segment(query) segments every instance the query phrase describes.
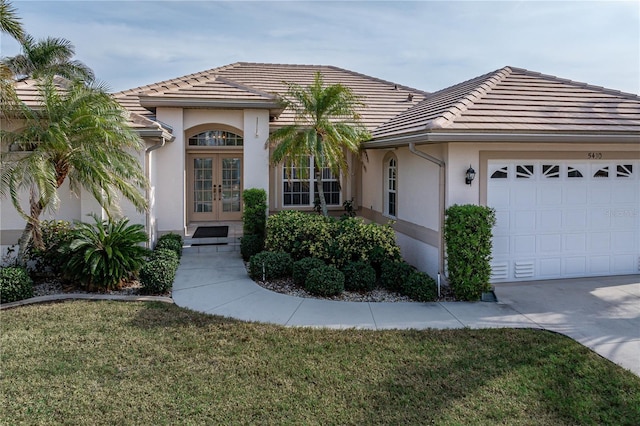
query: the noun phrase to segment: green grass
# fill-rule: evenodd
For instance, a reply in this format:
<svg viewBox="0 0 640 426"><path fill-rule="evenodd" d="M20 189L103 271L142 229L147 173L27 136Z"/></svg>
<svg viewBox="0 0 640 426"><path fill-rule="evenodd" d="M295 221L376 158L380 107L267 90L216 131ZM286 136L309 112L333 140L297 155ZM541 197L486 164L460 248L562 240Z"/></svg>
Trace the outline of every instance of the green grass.
<svg viewBox="0 0 640 426"><path fill-rule="evenodd" d="M1 375L0 380L0 424L431 424L593 424L640 425L640 379L564 336L536 330L346 331L290 328L242 322L204 315L164 303L78 302L28 306L0 312Z"/></svg>

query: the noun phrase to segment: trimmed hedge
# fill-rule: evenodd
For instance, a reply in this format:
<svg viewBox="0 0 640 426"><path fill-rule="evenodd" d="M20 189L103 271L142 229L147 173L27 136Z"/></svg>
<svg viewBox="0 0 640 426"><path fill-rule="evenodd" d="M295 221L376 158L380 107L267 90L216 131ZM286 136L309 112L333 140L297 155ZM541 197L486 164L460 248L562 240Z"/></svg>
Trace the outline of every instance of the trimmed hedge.
<svg viewBox="0 0 640 426"><path fill-rule="evenodd" d="M345 279L344 274L336 268L332 266L323 266L318 268L312 269L309 273L305 282L305 289L313 294L324 296L331 296L339 294L343 292Z"/></svg>
<svg viewBox="0 0 640 426"><path fill-rule="evenodd" d="M445 213L445 237L448 272L448 280L457 300L479 300L483 292L491 290L490 280L491 270L490 264L492 247L492 228L495 223L495 213L493 209L484 206L470 205L455 205L448 208Z"/></svg>
<svg viewBox="0 0 640 426"><path fill-rule="evenodd" d="M243 260L247 261L254 255L259 253L264 250L264 238L262 235L254 234L245 234L241 239L241 243L240 247Z"/></svg>
<svg viewBox="0 0 640 426"><path fill-rule="evenodd" d="M174 233L168 233L170 234L165 234L158 238L155 248L155 250L162 249L168 249L173 250L177 254L179 259L182 255L182 251L184 242L182 236Z"/></svg>
<svg viewBox="0 0 640 426"><path fill-rule="evenodd" d="M306 257L315 257L340 268L353 261L362 261L370 263L374 268L379 268L381 263L385 260L400 260L400 250L395 241L395 234L390 225L367 224L360 218L347 218L339 220L318 215L312 215L297 211L284 211L268 217L265 250L290 253L294 260L299 260Z"/></svg>
<svg viewBox="0 0 640 426"><path fill-rule="evenodd" d="M284 211L270 216L267 220L267 227L265 243L265 249L269 251L290 253L294 260L299 260L306 257L315 257L326 261L330 261L330 249L334 237L336 225L335 219L318 215L312 215L297 211Z"/></svg>
<svg viewBox="0 0 640 426"><path fill-rule="evenodd" d="M251 257L249 265L249 274L253 280L266 280L285 277L290 275L292 271L293 261L289 253L264 251Z"/></svg>
<svg viewBox="0 0 640 426"><path fill-rule="evenodd" d="M381 273L380 277L381 285L389 291L402 292L403 286L408 277L415 271L415 268L409 264L403 261L384 261L381 266Z"/></svg>
<svg viewBox="0 0 640 426"><path fill-rule="evenodd" d="M374 289L376 284L376 273L373 267L369 264L365 262L360 261L358 262L351 262L349 263L341 269L345 277L345 289L351 291L370 291Z"/></svg>
<svg viewBox="0 0 640 426"><path fill-rule="evenodd" d="M10 267L4 267L0 268L0 303L8 303L29 298L33 296L33 283L25 268L12 266Z"/></svg>
<svg viewBox="0 0 640 426"><path fill-rule="evenodd" d="M437 300L437 286L435 280L425 273L416 271L409 275L402 285L402 293L414 300L422 302L428 302Z"/></svg>
<svg viewBox="0 0 640 426"><path fill-rule="evenodd" d="M242 197L244 205L242 217L243 223L243 233L245 236L252 235L257 235L264 238L266 228L267 202L267 195L265 189L251 188L243 191Z"/></svg>
<svg viewBox="0 0 640 426"><path fill-rule="evenodd" d="M157 260L161 260L171 262L176 264L176 269L180 260L178 256L175 251L167 248L160 248L153 251L149 257L150 262Z"/></svg>
<svg viewBox="0 0 640 426"><path fill-rule="evenodd" d="M293 277L294 283L298 285L303 286L310 271L316 268L318 268L326 265L321 259L310 257L304 258L298 261L294 262L293 267Z"/></svg>
<svg viewBox="0 0 640 426"><path fill-rule="evenodd" d="M139 275L139 279L144 292L148 294L161 294L165 293L171 289L175 278L178 262L165 258L159 257L146 263L141 269ZM175 255L175 252L169 251ZM161 251L165 251L163 248Z"/></svg>

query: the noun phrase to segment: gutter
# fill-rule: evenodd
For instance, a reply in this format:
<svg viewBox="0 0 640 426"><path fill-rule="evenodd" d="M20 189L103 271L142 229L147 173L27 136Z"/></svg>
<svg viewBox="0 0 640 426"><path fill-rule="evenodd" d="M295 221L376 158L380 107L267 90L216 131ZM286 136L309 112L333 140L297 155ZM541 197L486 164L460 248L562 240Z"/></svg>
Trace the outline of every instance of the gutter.
<svg viewBox="0 0 640 426"><path fill-rule="evenodd" d="M165 146L167 142L167 138L163 136L158 143L149 147L145 151L145 170L146 178L151 182L150 175L150 153L161 148ZM151 217L151 207L150 205L145 214L145 226L147 235L151 237L151 231L150 227ZM146 199L150 201L150 189L149 186L146 190ZM151 248L152 242L150 237L147 242L147 248Z"/></svg>
<svg viewBox="0 0 640 426"><path fill-rule="evenodd" d="M364 149L387 148L393 148L407 145L412 143L416 144L433 144L447 142L503 142L516 143L520 142L553 143L629 143L637 144L640 137L640 132L616 133L598 132L597 134L589 133L521 133L497 132L486 133L446 132L416 132L416 133L394 136L375 138L363 144Z"/></svg>
<svg viewBox="0 0 640 426"><path fill-rule="evenodd" d="M445 255L444 232L445 208L446 173L446 165L444 161L416 149L414 141L408 144L409 151L413 154L426 160L438 166L440 174L439 191L439 201L441 206L440 213L440 232L439 263L438 284L440 281L440 276L444 275L445 267Z"/></svg>

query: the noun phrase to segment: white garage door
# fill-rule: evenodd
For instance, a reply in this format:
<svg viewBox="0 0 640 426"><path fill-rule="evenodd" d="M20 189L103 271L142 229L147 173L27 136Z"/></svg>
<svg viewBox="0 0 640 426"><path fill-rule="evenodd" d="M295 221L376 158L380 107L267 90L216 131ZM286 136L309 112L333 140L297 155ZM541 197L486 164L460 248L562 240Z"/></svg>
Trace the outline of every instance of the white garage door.
<svg viewBox="0 0 640 426"><path fill-rule="evenodd" d="M639 273L640 266L640 160L602 161L569 161L491 160L488 165L488 181L487 204L495 209L497 222L494 230L492 272L492 282L519 281L573 277L631 274Z"/></svg>

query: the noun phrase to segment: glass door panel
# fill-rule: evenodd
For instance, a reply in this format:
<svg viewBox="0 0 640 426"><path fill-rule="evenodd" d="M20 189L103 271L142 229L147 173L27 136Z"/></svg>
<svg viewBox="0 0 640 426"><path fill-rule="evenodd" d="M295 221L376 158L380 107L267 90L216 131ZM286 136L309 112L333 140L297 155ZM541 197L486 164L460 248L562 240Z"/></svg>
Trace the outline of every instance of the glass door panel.
<svg viewBox="0 0 640 426"><path fill-rule="evenodd" d="M241 198L242 190L242 154L189 154L188 188L189 221L241 220L242 202Z"/></svg>

